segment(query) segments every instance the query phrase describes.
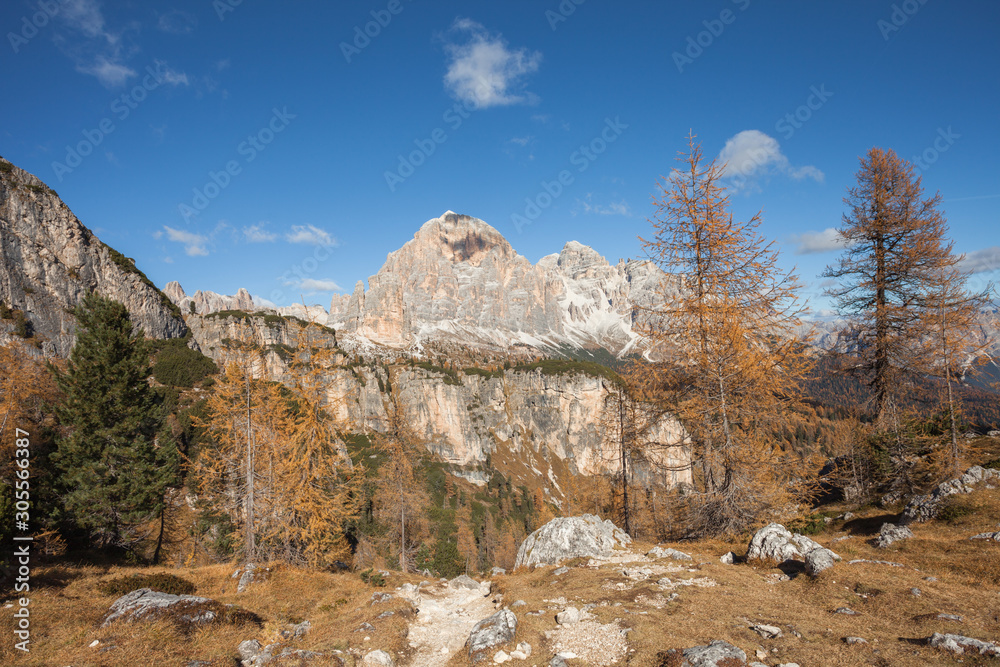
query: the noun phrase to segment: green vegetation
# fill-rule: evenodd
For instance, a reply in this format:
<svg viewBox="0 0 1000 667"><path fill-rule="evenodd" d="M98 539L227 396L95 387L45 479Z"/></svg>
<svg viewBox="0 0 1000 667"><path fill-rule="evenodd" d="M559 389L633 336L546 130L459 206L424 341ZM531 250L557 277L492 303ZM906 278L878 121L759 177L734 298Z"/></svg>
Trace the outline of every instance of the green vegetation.
<svg viewBox="0 0 1000 667"><path fill-rule="evenodd" d="M546 359L532 363L514 366L512 370L523 372L532 372L538 370L544 375L584 374L606 379L614 383L619 384L623 382L621 376L612 369L596 362L561 359Z"/></svg>
<svg viewBox="0 0 1000 667"><path fill-rule="evenodd" d="M184 339L169 339L162 347L156 355L152 371L156 380L162 384L176 387L191 388L208 376L217 373L219 369L213 361L200 352L189 348Z"/></svg>
<svg viewBox="0 0 1000 667"><path fill-rule="evenodd" d="M457 371L453 369L448 369L434 364L428 361L422 361L410 360L411 367L417 367L427 371L444 375L443 382L447 385L454 385L461 386L462 384Z"/></svg>
<svg viewBox="0 0 1000 667"><path fill-rule="evenodd" d="M165 416L147 379L150 373L148 350L140 334L134 333L127 309L121 304L90 292L75 312L80 330L65 371L52 368L62 399L54 409L63 431L57 438L53 460L59 473L59 484L66 520L84 536L81 540L91 547L133 550L140 532L135 529L162 514L166 487L178 484L179 470L176 448L170 433L160 430Z"/></svg>
<svg viewBox="0 0 1000 667"><path fill-rule="evenodd" d="M197 591L194 583L175 575L164 573L138 573L119 577L98 584L98 590L105 595L114 596L121 596L141 588L149 588L155 591L176 595L192 595Z"/></svg>
<svg viewBox="0 0 1000 667"><path fill-rule="evenodd" d="M377 587L384 587L386 583L384 576L378 572L374 572L372 568L368 568L360 573L360 578L365 583Z"/></svg>
<svg viewBox="0 0 1000 667"><path fill-rule="evenodd" d="M0 173L9 174L13 172L13 166L11 163L4 161L0 161Z"/></svg>
<svg viewBox="0 0 1000 667"><path fill-rule="evenodd" d="M477 367L468 367L463 369L464 375L475 375L487 378L503 378L503 370L489 370Z"/></svg>

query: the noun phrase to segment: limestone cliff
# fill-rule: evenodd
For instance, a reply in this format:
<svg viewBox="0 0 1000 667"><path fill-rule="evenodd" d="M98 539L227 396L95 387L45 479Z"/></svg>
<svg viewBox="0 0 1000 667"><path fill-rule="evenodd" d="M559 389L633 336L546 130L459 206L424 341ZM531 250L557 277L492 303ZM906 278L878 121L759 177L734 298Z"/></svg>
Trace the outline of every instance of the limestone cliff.
<svg viewBox="0 0 1000 667"><path fill-rule="evenodd" d="M78 220L56 194L37 178L0 158L0 300L9 307L23 311L43 352L50 355L67 356L75 340L75 317L69 312L90 290L121 302L127 307L134 322L149 336L155 338L170 338L184 335L186 328L178 310L129 259L104 244Z"/></svg>
<svg viewBox="0 0 1000 667"><path fill-rule="evenodd" d="M571 474L595 475L620 470L620 464L600 418L611 387L611 380L572 369L559 373L517 369L502 371L436 369L403 360L356 360L346 366L347 358L341 354L325 379L329 404L348 429L359 432L385 432L391 412L397 409L421 445L453 465L462 474L477 482L487 481L478 470L488 461L515 479L544 478L557 499ZM188 317L188 324L201 351L221 363L228 345L240 335L240 326L265 350L267 376L282 380L302 322L292 318L269 315L238 316L220 314ZM646 439L659 445L658 460L671 467L683 467L690 455L683 443L683 430L677 421L666 415ZM681 471L665 475L640 465L634 470L643 482L690 483L690 471ZM312 327L310 345L337 346L337 338L331 330Z"/></svg>

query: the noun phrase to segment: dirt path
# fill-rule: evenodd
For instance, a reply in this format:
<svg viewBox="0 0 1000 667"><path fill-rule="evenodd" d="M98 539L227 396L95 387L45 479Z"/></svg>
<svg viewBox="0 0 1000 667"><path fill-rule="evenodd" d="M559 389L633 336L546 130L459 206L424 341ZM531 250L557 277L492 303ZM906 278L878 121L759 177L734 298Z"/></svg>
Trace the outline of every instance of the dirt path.
<svg viewBox="0 0 1000 667"><path fill-rule="evenodd" d="M415 652L409 666L414 667L434 667L446 664L455 653L462 650L475 624L495 612L489 593L490 584L487 580L474 589L446 582L439 582L421 587L416 591L398 590L399 595L411 599L419 610L414 622L410 625L408 639Z"/></svg>

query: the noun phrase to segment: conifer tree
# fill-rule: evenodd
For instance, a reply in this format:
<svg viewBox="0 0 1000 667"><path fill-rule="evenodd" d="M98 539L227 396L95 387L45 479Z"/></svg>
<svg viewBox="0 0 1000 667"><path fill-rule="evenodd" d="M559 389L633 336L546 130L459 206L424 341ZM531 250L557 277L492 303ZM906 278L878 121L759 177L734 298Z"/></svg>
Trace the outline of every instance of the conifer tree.
<svg viewBox="0 0 1000 667"><path fill-rule="evenodd" d="M59 471L65 510L71 522L85 531L94 546L132 549L144 536L139 527L162 512L166 487L177 482L176 449L166 436L156 439L164 418L148 379L150 374L149 353L142 335L134 331L127 309L119 303L90 292L76 310L78 336L64 372L50 366L63 397L55 409L60 428L53 460Z"/></svg>
<svg viewBox="0 0 1000 667"><path fill-rule="evenodd" d="M740 223L728 212L728 200L721 182L724 167L713 161L705 165L693 135L689 135L689 151L678 158L683 164L661 186L661 196L654 198L653 237L642 241L648 257L666 273L655 303L640 311L640 329L652 343L651 357L657 362L646 367L643 391L657 391L690 435L700 491L696 531L702 532L735 532L746 528L763 512L788 499L790 471L770 432L782 420L782 405L795 398L797 380L807 364L805 353L793 332L800 323L795 276L777 269L777 250L759 235L760 214Z"/></svg>
<svg viewBox="0 0 1000 667"><path fill-rule="evenodd" d="M870 386L877 428L881 432L898 431L898 400L903 380L933 365L934 347L926 345L949 302L954 316L946 327L956 333L968 329L971 321L954 310L963 302L965 275L956 271L962 256L952 254L952 243L946 239L947 222L939 210L941 194L924 199L920 176L916 176L911 165L892 151L874 147L861 160L856 185L850 188L844 202L849 208L838 231L845 248L836 266L827 267L824 275L840 281L827 293L835 298L840 313L851 321L856 360L851 369Z"/></svg>

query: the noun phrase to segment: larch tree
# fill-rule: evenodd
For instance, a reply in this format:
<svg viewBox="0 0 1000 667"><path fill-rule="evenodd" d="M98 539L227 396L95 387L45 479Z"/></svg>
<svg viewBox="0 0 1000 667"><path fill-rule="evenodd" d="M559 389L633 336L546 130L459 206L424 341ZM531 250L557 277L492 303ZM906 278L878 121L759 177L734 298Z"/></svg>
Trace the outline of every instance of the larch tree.
<svg viewBox="0 0 1000 667"><path fill-rule="evenodd" d="M148 536L143 526L163 512L166 488L178 481L178 463L173 442L160 430L165 416L148 379L150 374L149 352L141 333L134 330L127 308L120 303L90 292L76 309L78 335L65 370L50 367L62 396L54 411L60 426L52 459L60 474L60 487L67 519L85 532L94 546L133 549Z"/></svg>
<svg viewBox="0 0 1000 667"><path fill-rule="evenodd" d="M660 184L660 195L652 197L657 210L652 220L653 237L641 240L648 258L666 273L654 303L639 310L639 329L651 343L644 385L647 390L655 389L688 431L692 448L692 463L701 477L694 531L701 533L737 532L750 526L764 511L788 500L794 471L771 435L782 419L782 407L797 397L797 381L810 362L795 330L801 325L795 275L779 270L777 250L759 235L760 214L740 223L732 218L723 184L724 166L713 161L704 165L702 152L693 135L689 135L689 150L677 159L684 164Z"/></svg>
<svg viewBox="0 0 1000 667"><path fill-rule="evenodd" d="M314 346L309 334L310 326L299 329L295 357L289 367L289 390L291 394L287 419L283 420L284 431L275 448L276 461L272 492L277 510L282 519L273 525L277 542L290 545L289 559L303 561L312 566L326 566L337 560L348 560L349 548L345 535L347 524L358 517L362 476L355 474L349 455L338 434L340 426L333 417L337 406L331 403L327 391L327 375L333 364L334 349Z"/></svg>
<svg viewBox="0 0 1000 667"><path fill-rule="evenodd" d="M390 527L390 538L397 553L399 567L404 572L408 572L426 527L426 509L429 503L429 496L423 486L423 481L416 476L413 465L415 454L416 439L405 421L405 417L400 407L397 394L393 393L390 397L388 430L377 437L376 445L384 457L378 471L373 500L375 517Z"/></svg>
<svg viewBox="0 0 1000 667"><path fill-rule="evenodd" d="M947 430L949 442L946 470L950 477L959 475L962 450L958 432L961 407L954 388L978 360L985 360L983 354L990 341L982 328L981 309L988 303L992 285L987 285L982 292L970 293L967 284L970 273L950 264L940 271L936 280L930 285L922 305L925 315L927 334L922 340L925 348L921 356L928 361L923 371L942 380L944 385L941 403L948 420Z"/></svg>
<svg viewBox="0 0 1000 667"><path fill-rule="evenodd" d="M828 267L823 275L838 281L827 293L835 298L839 312L853 324L849 332L854 344L854 363L850 370L862 378L871 391L876 428L881 432L898 432L898 405L902 383L910 374L923 372L929 365L927 340L930 335L934 308L951 299L944 290L948 282L962 290L953 280L943 280L962 259L952 253L952 243L946 239L947 222L939 210L940 194L924 199L921 178L914 174L912 166L893 151L874 147L860 161L860 168L844 202L848 208L838 232L845 247L836 265Z"/></svg>
<svg viewBox="0 0 1000 667"><path fill-rule="evenodd" d="M215 445L211 451L203 450L194 463L194 472L201 493L214 497L216 508L227 514L242 533L242 558L250 562L258 557L258 539L272 513L268 511L267 502L273 480L274 449L285 418L283 402L278 387L264 378L265 362L261 347L248 327L242 324L237 325L236 337L228 345L222 371L206 403L207 418L198 421Z"/></svg>

